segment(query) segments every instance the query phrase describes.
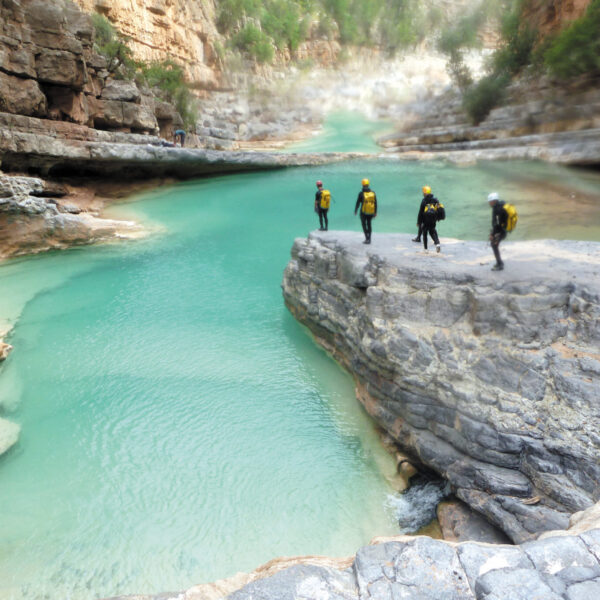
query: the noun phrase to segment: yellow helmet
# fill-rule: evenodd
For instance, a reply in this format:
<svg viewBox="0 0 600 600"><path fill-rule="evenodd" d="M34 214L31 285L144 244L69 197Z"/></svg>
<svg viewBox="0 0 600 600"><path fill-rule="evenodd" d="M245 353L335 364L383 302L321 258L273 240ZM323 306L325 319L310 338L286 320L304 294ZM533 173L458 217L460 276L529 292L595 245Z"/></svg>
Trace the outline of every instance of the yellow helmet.
<svg viewBox="0 0 600 600"><path fill-rule="evenodd" d="M362 178L362 186L368 186L370 184L369 179L364 178L363 180Z"/></svg>
<svg viewBox="0 0 600 600"><path fill-rule="evenodd" d="M431 193L431 187L429 186L423 186L422 191L424 195L432 194Z"/></svg>

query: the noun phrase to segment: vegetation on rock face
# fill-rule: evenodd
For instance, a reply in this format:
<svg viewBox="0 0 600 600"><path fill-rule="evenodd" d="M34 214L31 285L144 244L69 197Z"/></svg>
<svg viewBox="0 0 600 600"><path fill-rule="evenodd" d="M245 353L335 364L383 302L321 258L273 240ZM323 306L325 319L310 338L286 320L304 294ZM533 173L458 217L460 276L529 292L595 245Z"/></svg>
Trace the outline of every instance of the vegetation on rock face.
<svg viewBox="0 0 600 600"><path fill-rule="evenodd" d="M120 34L114 27L107 18L99 14L93 14L92 18L95 34L95 48L100 55L104 56L107 62L107 69L113 77L137 81L141 85L145 85L158 91L158 95L175 106L187 127L192 127L196 120L197 112L194 99L186 82L183 68L172 60L147 62L134 60L132 52L128 45L128 39Z"/></svg>
<svg viewBox="0 0 600 600"><path fill-rule="evenodd" d="M95 44L97 52L107 59L107 70L113 75L131 79L135 73L136 64L133 58L132 52L127 43L127 38L121 35L108 20L105 16L96 13L92 15L92 21L95 32Z"/></svg>
<svg viewBox="0 0 600 600"><path fill-rule="evenodd" d="M471 13L462 18L452 27L442 33L438 41L438 48L448 55L448 71L463 94L463 105L474 124L480 123L504 98L507 86L513 78L531 63L537 32L521 21L522 0L503 0L497 3L482 3ZM466 49L476 47L479 43L477 32L488 19L496 19L500 21L501 45L491 56L488 65L488 74L475 83L462 55Z"/></svg>
<svg viewBox="0 0 600 600"><path fill-rule="evenodd" d="M528 0L502 0L494 6L501 9L499 16L501 26L502 44L493 54L489 62L487 75L475 83L463 59L465 49L477 46L477 31L485 19L485 14L494 4L485 3L443 32L438 39L438 48L448 55L448 71L463 94L463 105L475 125L479 123L503 100L507 87L513 78L526 69L536 68L538 73L543 73L545 67L553 75L561 79L567 79L582 75L600 76L600 0L592 0L584 16L578 19L553 38L540 41L537 31L531 28L523 17L523 5Z"/></svg>
<svg viewBox="0 0 600 600"><path fill-rule="evenodd" d="M421 41L442 21L442 13L439 8L424 9L417 0L217 0L218 17L217 24L219 31L229 39L229 47L238 50L258 62L272 62L276 50L281 51L287 49L294 52L301 43L313 36L323 39L338 38L343 45L378 46L391 53Z"/></svg>
<svg viewBox="0 0 600 600"><path fill-rule="evenodd" d="M551 73L562 79L566 79L585 74L600 75L600 0L592 0L584 16L574 22L549 42L543 54L544 61Z"/></svg>

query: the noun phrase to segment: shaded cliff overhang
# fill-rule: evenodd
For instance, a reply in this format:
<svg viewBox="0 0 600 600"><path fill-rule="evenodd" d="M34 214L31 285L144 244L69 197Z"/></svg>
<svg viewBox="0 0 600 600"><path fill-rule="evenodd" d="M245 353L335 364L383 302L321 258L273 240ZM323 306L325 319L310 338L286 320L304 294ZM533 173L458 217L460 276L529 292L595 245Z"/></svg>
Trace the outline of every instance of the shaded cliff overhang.
<svg viewBox="0 0 600 600"><path fill-rule="evenodd" d="M418 255L408 235L376 235L370 248L363 247L360 233L330 232L296 240L283 278L283 294L288 308L355 377L358 397L372 416L410 454L448 479L457 495L505 531L514 542L523 542L546 530L565 528L571 513L587 508L600 499L600 438L597 434L600 403L600 244L591 242L532 241L503 244L506 271L491 273L493 255L483 242L444 241L442 255Z"/></svg>

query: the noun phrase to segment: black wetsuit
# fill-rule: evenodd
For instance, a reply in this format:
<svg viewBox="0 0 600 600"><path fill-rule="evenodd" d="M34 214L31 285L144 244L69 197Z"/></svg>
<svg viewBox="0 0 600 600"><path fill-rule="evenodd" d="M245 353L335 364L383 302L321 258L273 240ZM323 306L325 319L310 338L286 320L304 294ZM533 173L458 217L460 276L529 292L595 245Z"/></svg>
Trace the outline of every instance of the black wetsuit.
<svg viewBox="0 0 600 600"><path fill-rule="evenodd" d="M364 192L372 192L369 186L365 186L359 194L356 202L354 214L356 214L360 206L361 209L360 217L361 219L361 223L365 237L365 243L371 243L372 225L372 220L377 214L377 199L375 194L374 201L374 214L365 214L363 210Z"/></svg>
<svg viewBox="0 0 600 600"><path fill-rule="evenodd" d="M425 208L428 204L439 205L439 201L433 195L429 194L423 200L421 206L422 207L419 213L420 232L421 231L423 235L424 250L427 250L428 246L428 232L437 247L440 245L439 239L436 228L437 220L437 215L436 211L430 211L425 212Z"/></svg>
<svg viewBox="0 0 600 600"><path fill-rule="evenodd" d="M418 232L417 237L412 241L420 242L423 231L423 218L424 210L425 206L429 203L434 203L438 202L436 198L431 194L424 195L422 200L420 206L417 219Z"/></svg>
<svg viewBox="0 0 600 600"><path fill-rule="evenodd" d="M490 234L490 243L496 259L496 266L499 268L503 268L504 264L500 256L499 247L501 241L505 239L507 234L506 230L508 222L508 214L504 207L504 202L498 199L492 208L492 228Z"/></svg>
<svg viewBox="0 0 600 600"><path fill-rule="evenodd" d="M321 202L322 190L317 190L315 197L315 208L317 213L318 213L320 225L320 229L327 231L328 229L328 219L327 212L328 214L328 209L321 208Z"/></svg>
<svg viewBox="0 0 600 600"><path fill-rule="evenodd" d="M423 214L425 206L432 201L433 196L432 194L428 194L423 197L421 202L418 214L417 223L418 228L418 232L417 236L413 241L417 242L421 242L421 236L423 232Z"/></svg>

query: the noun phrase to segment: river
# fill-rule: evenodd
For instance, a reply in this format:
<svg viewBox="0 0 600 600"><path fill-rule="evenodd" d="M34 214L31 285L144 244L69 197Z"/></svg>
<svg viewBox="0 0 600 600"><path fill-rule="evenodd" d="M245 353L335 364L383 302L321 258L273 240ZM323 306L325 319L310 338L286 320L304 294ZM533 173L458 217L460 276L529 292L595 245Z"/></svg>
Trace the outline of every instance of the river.
<svg viewBox="0 0 600 600"><path fill-rule="evenodd" d="M178 590L254 568L273 557L306 554L349 555L373 536L398 533L390 483L395 464L382 448L373 425L356 402L350 377L315 344L284 308L279 285L293 240L318 226L312 206L317 178L332 190L331 229L361 230L353 210L362 177L369 177L381 206L373 232L413 232L421 185L428 184L447 207L448 219L439 226L443 246L448 237L485 239L491 214L484 197L493 189L517 205L521 220L512 238L600 239L600 174L539 164L491 163L462 168L438 162L396 162L383 158L319 167L217 177L162 188L111 210L111 216L134 217L156 230L147 240L81 248L10 261L0 267L0 314L14 329L9 341L16 348L0 370L0 414L22 426L20 442L0 460L0 598L12 600L62 599L85 600L114 595Z"/></svg>

